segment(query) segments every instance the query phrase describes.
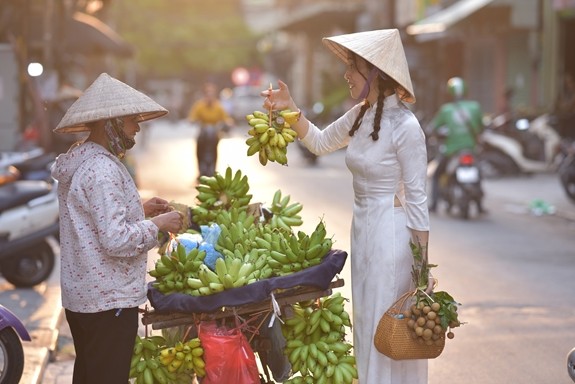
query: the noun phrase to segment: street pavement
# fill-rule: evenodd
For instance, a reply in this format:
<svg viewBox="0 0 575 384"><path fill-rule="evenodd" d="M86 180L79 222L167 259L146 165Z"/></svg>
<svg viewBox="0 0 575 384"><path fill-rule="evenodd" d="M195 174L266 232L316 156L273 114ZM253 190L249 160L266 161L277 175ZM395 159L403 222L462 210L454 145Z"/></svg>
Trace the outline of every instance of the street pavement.
<svg viewBox="0 0 575 384"><path fill-rule="evenodd" d="M72 378L74 355L72 340L61 307L58 270L47 282L37 289L39 301L38 309L26 325L34 339L32 343L24 343L25 353L25 370L21 383L26 384L72 384ZM486 207L490 210L490 201L496 200L503 204L504 209L517 214L538 216L553 215L575 223L575 204L569 201L561 188L556 174L538 174L534 175L496 180L486 180L484 186L486 194ZM184 136L193 141L194 133L192 128L184 123L173 124L160 122L150 127L145 138L147 145L159 143L156 139L165 135ZM155 164L154 152L136 148L138 164ZM305 162L298 151L290 151L290 162L296 166L304 166ZM243 145L244 137L237 133L225 140L236 140L232 144ZM342 151L327 156L340 157L335 160L341 168L345 167ZM189 159L190 168L194 173L195 161L193 148L190 148ZM154 194L149 185L143 185L142 195ZM157 256L157 250L150 250L150 258L154 260ZM194 182L190 175L188 187ZM161 170L146 169L147 173ZM326 159L320 158L318 167ZM235 167L242 167L237 161ZM169 156L168 149L165 156Z"/></svg>

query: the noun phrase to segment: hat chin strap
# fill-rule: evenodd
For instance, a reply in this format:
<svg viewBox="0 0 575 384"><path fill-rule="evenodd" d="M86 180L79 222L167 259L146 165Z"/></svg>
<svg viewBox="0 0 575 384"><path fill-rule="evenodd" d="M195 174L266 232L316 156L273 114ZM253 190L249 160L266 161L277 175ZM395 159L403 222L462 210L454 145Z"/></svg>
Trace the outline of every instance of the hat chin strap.
<svg viewBox="0 0 575 384"><path fill-rule="evenodd" d="M379 72L381 72L377 67L373 67L370 72L362 90L358 98L361 99L366 99L370 91L370 85Z"/></svg>

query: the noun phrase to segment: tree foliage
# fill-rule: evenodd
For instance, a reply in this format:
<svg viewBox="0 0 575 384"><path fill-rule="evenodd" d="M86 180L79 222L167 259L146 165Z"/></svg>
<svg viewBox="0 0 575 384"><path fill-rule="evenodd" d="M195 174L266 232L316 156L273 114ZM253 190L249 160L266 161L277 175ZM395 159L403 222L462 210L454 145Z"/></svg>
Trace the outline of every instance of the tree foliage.
<svg viewBox="0 0 575 384"><path fill-rule="evenodd" d="M110 13L115 22L115 27L122 37L135 46L137 53L137 60L141 72L156 76L185 76L192 74L227 72L238 66L251 66L257 63L256 37L251 33L242 16L240 0L139 0L135 2L124 0L115 0L111 5Z"/></svg>

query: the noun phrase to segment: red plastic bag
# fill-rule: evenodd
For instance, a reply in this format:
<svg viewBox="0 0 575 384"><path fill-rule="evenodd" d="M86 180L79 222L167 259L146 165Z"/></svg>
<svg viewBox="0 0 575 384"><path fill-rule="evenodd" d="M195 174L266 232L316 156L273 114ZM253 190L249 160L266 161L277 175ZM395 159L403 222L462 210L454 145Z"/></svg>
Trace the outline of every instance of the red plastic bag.
<svg viewBox="0 0 575 384"><path fill-rule="evenodd" d="M230 329L226 327L219 327L213 322L202 322L199 327L198 332L204 351L204 359L205 363L206 375L202 380L202 384L222 384L226 383L235 384L260 384L259 372L254 353L247 339L240 328Z"/></svg>

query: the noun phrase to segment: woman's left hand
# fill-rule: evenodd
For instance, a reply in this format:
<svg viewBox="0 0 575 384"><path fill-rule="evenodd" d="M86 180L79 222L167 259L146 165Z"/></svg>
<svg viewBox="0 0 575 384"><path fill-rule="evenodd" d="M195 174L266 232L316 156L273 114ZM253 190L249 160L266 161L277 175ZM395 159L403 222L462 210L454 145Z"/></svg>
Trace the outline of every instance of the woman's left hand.
<svg viewBox="0 0 575 384"><path fill-rule="evenodd" d="M154 217L160 214L170 211L168 201L158 197L154 197L149 200L143 203L144 212L146 217Z"/></svg>
<svg viewBox="0 0 575 384"><path fill-rule="evenodd" d="M428 279L428 284L427 288L425 292L429 295L433 292L434 289L437 284L437 279L430 275Z"/></svg>

